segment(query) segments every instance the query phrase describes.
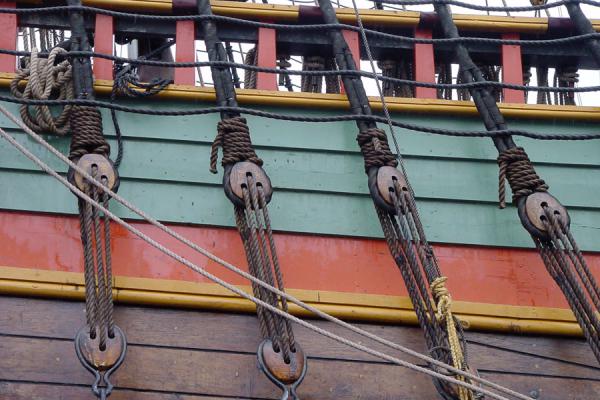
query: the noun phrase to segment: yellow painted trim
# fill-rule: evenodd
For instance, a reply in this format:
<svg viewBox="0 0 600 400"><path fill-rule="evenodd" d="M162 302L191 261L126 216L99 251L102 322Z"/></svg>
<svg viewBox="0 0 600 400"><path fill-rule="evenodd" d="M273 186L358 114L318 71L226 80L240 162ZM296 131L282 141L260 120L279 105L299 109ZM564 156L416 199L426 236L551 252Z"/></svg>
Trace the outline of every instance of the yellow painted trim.
<svg viewBox="0 0 600 400"><path fill-rule="evenodd" d="M213 310L227 312L253 312L255 308L252 303L235 295L216 284L169 280L115 276L114 281L114 300L123 303ZM581 332L570 310L551 308L515 306L454 301L453 310L467 329L517 333L581 336ZM289 293L310 304L337 317L349 320L382 323L405 324L416 324L417 320L408 297L309 290L299 290L289 289ZM79 300L84 299L84 282L82 273L52 271L0 266L0 294L20 296L35 296ZM311 314L292 304L289 310L296 315L306 317ZM238 286L249 294L252 289L248 286Z"/></svg>
<svg viewBox="0 0 600 400"><path fill-rule="evenodd" d="M458 28L466 30L530 33L542 33L547 30L548 22L547 18L508 16L454 14L453 18ZM214 14L249 19L271 20L276 22L298 20L298 6L279 5L211 0ZM151 12L168 13L172 12L172 0L83 0L84 5L113 9L143 12ZM360 13L366 25L381 25L416 26L420 19L420 11L402 11L361 9ZM335 10L341 23L356 23L353 10L340 8ZM42 0L19 0L18 3L34 3L39 4ZM595 30L600 30L600 20L591 20Z"/></svg>
<svg viewBox="0 0 600 400"><path fill-rule="evenodd" d="M240 105L285 107L296 108L300 107L312 109L349 109L349 103L345 95L337 94L292 92L282 91L271 91L251 89L236 89L237 99ZM499 107L504 116L511 118L565 120L594 121L600 121L600 107L499 103ZM478 116L478 112L473 102L435 99L425 99L386 97L386 103L390 111L400 113L449 115L456 116ZM206 87L179 85L170 85L161 92L148 100L155 99L211 102L215 101L214 88ZM112 89L112 81L96 80L94 87L96 92L101 95L109 95ZM0 72L0 87L8 87L15 74ZM378 97L369 97L370 104L373 110L382 111L382 104Z"/></svg>
<svg viewBox="0 0 600 400"><path fill-rule="evenodd" d="M529 17L480 15L466 14L453 14L453 19L458 29L466 30L485 31L504 32L527 33L543 33L547 31L548 27L548 18Z"/></svg>

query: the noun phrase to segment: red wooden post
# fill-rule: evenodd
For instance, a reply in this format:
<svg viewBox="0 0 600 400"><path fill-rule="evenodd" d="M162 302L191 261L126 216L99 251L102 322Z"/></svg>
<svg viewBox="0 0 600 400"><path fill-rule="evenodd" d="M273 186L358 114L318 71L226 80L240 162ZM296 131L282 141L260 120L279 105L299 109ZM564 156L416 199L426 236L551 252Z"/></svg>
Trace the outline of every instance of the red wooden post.
<svg viewBox="0 0 600 400"><path fill-rule="evenodd" d="M521 50L520 45L502 45L502 81L505 83L523 85L523 72ZM511 89L503 89L503 101L511 103L525 103L525 95L523 91ZM518 40L520 36L516 33L507 33L502 35L502 38L506 40Z"/></svg>
<svg viewBox="0 0 600 400"><path fill-rule="evenodd" d="M0 48L11 50L16 50L17 42L17 18L15 14L0 14L0 26L2 29L2 34L0 34ZM0 72L5 72L14 73L16 69L16 56L8 55L0 55ZM16 8L16 1L8 1L0 0L0 7L5 8Z"/></svg>
<svg viewBox="0 0 600 400"><path fill-rule="evenodd" d="M195 62L195 25L194 21L177 21L176 26L176 62ZM175 68L174 75L174 83L181 85L195 85L195 69L193 68Z"/></svg>
<svg viewBox="0 0 600 400"><path fill-rule="evenodd" d="M114 26L114 17L98 14L97 13L95 23L94 47L95 52L105 54L112 55L114 46L113 40ZM113 80L113 61L98 57L94 59L93 71L95 79L109 80Z"/></svg>
<svg viewBox="0 0 600 400"><path fill-rule="evenodd" d="M433 45L431 44L414 44L414 73L415 81L431 83L435 83L435 63ZM437 92L435 88L415 87L415 98L437 98ZM431 29L421 28L415 28L415 38L421 38L432 39L432 33Z"/></svg>
<svg viewBox="0 0 600 400"><path fill-rule="evenodd" d="M343 30L342 32L345 40L349 47L353 57L357 70L361 70L360 61L360 45L359 36L358 32L354 31ZM345 90L342 82L341 87L341 93L344 94Z"/></svg>
<svg viewBox="0 0 600 400"><path fill-rule="evenodd" d="M268 28L258 28L257 55L257 65L261 67L276 68L277 57L276 52L276 30ZM278 91L277 74L259 72L257 75L256 88L262 90L267 90Z"/></svg>

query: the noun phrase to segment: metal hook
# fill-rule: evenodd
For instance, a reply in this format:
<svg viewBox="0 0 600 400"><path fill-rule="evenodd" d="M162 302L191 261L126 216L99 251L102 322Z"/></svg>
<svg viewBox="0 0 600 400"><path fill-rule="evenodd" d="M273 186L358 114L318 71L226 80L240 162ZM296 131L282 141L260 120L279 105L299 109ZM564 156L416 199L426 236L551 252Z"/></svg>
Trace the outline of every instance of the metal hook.
<svg viewBox="0 0 600 400"><path fill-rule="evenodd" d="M97 344L97 336L91 339L89 327L85 326L79 330L75 338L75 348L77 356L82 365L93 375L95 379L92 385L91 389L95 396L101 400L106 400L113 390L114 386L110 381L110 377L120 366L123 362L125 358L127 347L126 339L124 334L118 326L114 326L114 336L108 340L106 349L100 350Z"/></svg>
<svg viewBox="0 0 600 400"><path fill-rule="evenodd" d="M300 372L292 382L286 383L275 376L269 367L265 359L264 353L265 349L272 349L272 341L269 339L265 339L259 346L258 352L257 352L259 367L268 378L271 381L283 391L282 396L280 400L300 400L300 399L296 392L297 387L301 384L306 374L307 368L307 358L304 352L297 345L296 355L300 355L301 358L302 368Z"/></svg>

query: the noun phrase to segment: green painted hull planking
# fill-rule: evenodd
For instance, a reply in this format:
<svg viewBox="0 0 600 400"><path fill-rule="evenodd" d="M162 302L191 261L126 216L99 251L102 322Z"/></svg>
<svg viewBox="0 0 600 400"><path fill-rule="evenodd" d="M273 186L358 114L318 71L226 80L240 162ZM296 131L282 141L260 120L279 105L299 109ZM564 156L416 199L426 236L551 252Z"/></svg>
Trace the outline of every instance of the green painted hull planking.
<svg viewBox="0 0 600 400"><path fill-rule="evenodd" d="M309 233L382 238L382 233L367 189L361 156L355 138L357 132L353 122L318 124L280 121L248 116L252 139L276 190L270 208L274 230ZM490 139L444 137L396 129L410 180L415 190L420 211L430 242L519 247L532 247L532 240L521 226L515 209L498 210L496 151ZM218 114L181 117L165 117L117 113L125 139L125 157L120 171L122 180L120 194L163 221L234 227L232 207L220 187L222 174L213 175L208 170L210 145L216 133ZM517 143L525 147L541 175L551 187L551 192L567 206L571 214L573 231L583 250L598 251L600 218L600 141L573 142L545 141L516 138ZM71 193L51 178L37 170L34 165L5 142L0 141L0 208L4 209L76 214L76 206ZM550 133L581 132L597 132L597 124L572 121L512 120L508 126ZM456 129L483 130L479 118L394 114L393 118L425 125ZM207 103L164 102L156 100L130 103L139 107L164 109L208 107ZM66 167L23 134L17 134L18 139L58 170L66 173ZM341 110L320 111L278 108L265 110L306 115L339 115ZM107 110L103 110L104 128L116 153L113 127ZM49 137L50 142L66 154L70 139ZM16 133L15 127L4 118L0 118L0 125ZM117 215L134 218L132 214L115 204ZM17 113L17 105L10 105L11 111Z"/></svg>

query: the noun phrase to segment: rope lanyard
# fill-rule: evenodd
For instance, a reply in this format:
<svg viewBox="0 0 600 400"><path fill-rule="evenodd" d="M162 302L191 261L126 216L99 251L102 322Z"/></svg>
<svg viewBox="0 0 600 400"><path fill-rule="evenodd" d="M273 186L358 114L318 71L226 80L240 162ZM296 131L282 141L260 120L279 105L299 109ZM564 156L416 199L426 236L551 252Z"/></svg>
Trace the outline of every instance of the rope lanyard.
<svg viewBox="0 0 600 400"><path fill-rule="evenodd" d="M81 239L84 253L84 269L87 325L79 330L75 339L76 353L83 366L96 377L91 389L99 399L105 399L111 394L113 387L109 378L124 360L126 351L126 339L124 334L115 324L113 315L111 237L109 216L78 197ZM119 185L119 177L116 169L109 158L110 146L103 135L102 118L99 110L92 106L75 105L70 109L69 128L72 134L69 159L85 170L95 180L116 191ZM91 64L89 56L71 59L72 67L73 91L77 99L94 99L94 95ZM71 30L71 49L75 51L89 51L90 47L81 11L71 11L69 15ZM108 209L110 197L72 169L68 173L68 179L93 200L102 204L104 208ZM80 6L80 0L68 0L69 5Z"/></svg>
<svg viewBox="0 0 600 400"><path fill-rule="evenodd" d="M250 272L253 276L283 291L284 286L267 207L272 195L270 179L262 168L263 162L257 155L252 146L249 129L245 119L235 112L223 112L217 127L218 132L211 149L210 168L212 173L217 173L218 148L221 147L223 154L221 163L225 170L223 179L225 194L233 202L237 227L242 240ZM301 348L296 342L290 321L280 315L257 305L257 314L260 330L264 340L259 346L258 353L259 366L269 379L283 390L282 399L297 399L296 389L305 376L307 366L306 357ZM215 88L217 106L237 107L235 88L230 68L213 66L211 72ZM218 36L216 24L210 19L202 21L201 25L209 60L214 61L224 61L228 60L226 51ZM288 309L287 300L253 283L252 286L254 295L266 303L287 313ZM209 0L198 0L199 15L212 15Z"/></svg>
<svg viewBox="0 0 600 400"><path fill-rule="evenodd" d="M453 316L450 308L451 300L445 285L446 278L442 277L431 246L427 242L412 193L408 188L405 175L397 169L398 161L389 148L386 134L371 121L357 121L359 132L357 139L363 156L371 194L388 246L405 282L431 355L436 359L448 363L461 370L467 369L465 345L460 325ZM343 76L342 79L353 113L361 115L371 115L370 105L360 78L355 76ZM337 64L340 69L353 70L357 68L347 44L339 30L330 32ZM434 383L441 396L446 399L473 399L476 395L470 390L455 386L434 378ZM334 24L338 22L333 8L329 0L319 0L326 24Z"/></svg>
<svg viewBox="0 0 600 400"><path fill-rule="evenodd" d="M570 219L566 208L548 192L548 185L537 174L523 147L517 147L510 136L494 137L494 143L498 151L500 208L505 208L505 181L509 182L513 195L513 203L517 206L521 222L530 234L548 271L563 292L596 357L600 362L600 290L570 230ZM477 88L469 90L487 130L491 131L508 129L495 101L487 88ZM468 82L483 80L482 73L472 61L467 49L461 44L456 44L454 49L463 73L463 79ZM448 38L458 38L459 34L451 16L449 7L440 1L434 1L435 12L439 15L443 33ZM567 3L568 10L577 25L583 30L589 24L576 4ZM600 49L595 41L590 41L588 45L600 62Z"/></svg>

